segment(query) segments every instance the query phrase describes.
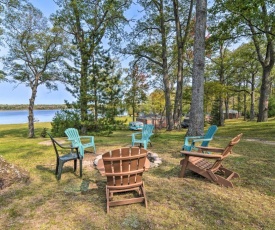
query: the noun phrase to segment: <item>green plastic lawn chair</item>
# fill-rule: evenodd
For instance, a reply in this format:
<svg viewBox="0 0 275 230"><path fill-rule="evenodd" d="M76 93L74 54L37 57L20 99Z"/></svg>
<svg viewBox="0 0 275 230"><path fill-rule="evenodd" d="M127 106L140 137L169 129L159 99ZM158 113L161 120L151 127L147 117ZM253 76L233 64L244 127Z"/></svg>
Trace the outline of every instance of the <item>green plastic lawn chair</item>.
<svg viewBox="0 0 275 230"><path fill-rule="evenodd" d="M207 147L209 143L213 138L213 137L217 130L218 129L216 125L211 125L208 130L204 136L189 136L185 137L184 144L182 148L182 150L189 151L193 150L193 149L197 150L196 145L195 147L196 142L201 142L201 146L203 147Z"/></svg>
<svg viewBox="0 0 275 230"><path fill-rule="evenodd" d="M142 144L144 149L147 149L148 142L152 146L150 138L153 134L154 125L150 124L145 124L143 127L141 132L133 133L132 136L132 146L134 146L136 142L137 143L141 146Z"/></svg>
<svg viewBox="0 0 275 230"><path fill-rule="evenodd" d="M79 136L78 130L74 128L69 128L65 130L65 134L67 135L69 141L71 141L73 147L82 146L82 148L80 148L80 153L83 157L84 155L84 150L87 148L93 147L94 151L94 153L96 153L96 149L94 141L94 136ZM82 143L81 139L89 139L89 142Z"/></svg>
<svg viewBox="0 0 275 230"><path fill-rule="evenodd" d="M79 160L80 168L80 177L82 177L82 162L83 158L80 154L80 152L84 152L81 145L80 147L66 146L62 145L54 139L50 133L47 133L49 136L52 142L56 155L56 168L55 173L57 177L58 181L59 179L60 181L61 177L63 166L66 162L73 161L74 161L74 172L76 171L77 167L77 160Z"/></svg>

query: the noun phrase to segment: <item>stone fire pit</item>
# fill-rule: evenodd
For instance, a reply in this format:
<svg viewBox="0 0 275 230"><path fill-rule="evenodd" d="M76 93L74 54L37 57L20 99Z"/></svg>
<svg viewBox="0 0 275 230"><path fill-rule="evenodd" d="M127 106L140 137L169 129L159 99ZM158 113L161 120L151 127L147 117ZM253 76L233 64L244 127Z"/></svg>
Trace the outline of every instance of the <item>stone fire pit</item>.
<svg viewBox="0 0 275 230"><path fill-rule="evenodd" d="M147 165L146 163L144 164L148 167L145 169L157 167L162 163L162 159L158 157L158 153L148 152L148 156L147 157L148 161ZM94 160L93 163L96 168L99 168L96 166L102 167L102 155L98 155Z"/></svg>

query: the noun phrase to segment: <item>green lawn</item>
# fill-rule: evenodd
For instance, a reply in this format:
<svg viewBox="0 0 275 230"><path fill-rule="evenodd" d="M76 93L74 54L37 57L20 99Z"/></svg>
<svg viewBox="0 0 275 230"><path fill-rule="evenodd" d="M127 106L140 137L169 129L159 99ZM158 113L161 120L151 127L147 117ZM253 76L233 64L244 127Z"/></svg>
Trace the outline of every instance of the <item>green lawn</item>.
<svg viewBox="0 0 275 230"><path fill-rule="evenodd" d="M219 127L211 146L225 147L232 137L240 133L244 134L242 140L234 149L234 154L225 160L224 165L240 174L240 178L233 180L234 188L221 187L189 171L186 172L185 178L178 178L180 167L179 162L182 158L180 152L186 130L168 132L164 130L158 131L152 139L153 147L148 147L151 151L156 153L162 158L163 162L160 167L151 169L144 173L144 179L148 202L147 210L143 204L135 204L110 208L110 214L106 215L105 185L106 181L92 166L93 153L86 153L82 179L78 177L78 170L75 175L70 164L65 167L61 180L57 181L54 174L55 166L55 157L52 146L42 144L50 138L38 137L44 127L50 128L50 123L39 123L35 124L37 139L27 139L27 124L17 125L0 125L0 155L9 162L16 164L30 172L31 180L28 185L15 185L7 189L0 191L0 229L123 229L275 229L275 119L265 123L245 122L240 120L228 120L225 127ZM131 142L131 130L116 131L111 137L96 136L95 141L98 154L102 154L105 150L128 146Z"/></svg>

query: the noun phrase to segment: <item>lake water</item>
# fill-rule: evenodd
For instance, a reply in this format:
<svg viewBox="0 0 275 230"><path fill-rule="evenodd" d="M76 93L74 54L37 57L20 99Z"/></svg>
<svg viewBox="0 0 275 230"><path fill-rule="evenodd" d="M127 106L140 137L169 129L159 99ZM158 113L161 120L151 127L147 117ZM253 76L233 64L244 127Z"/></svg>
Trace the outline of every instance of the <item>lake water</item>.
<svg viewBox="0 0 275 230"><path fill-rule="evenodd" d="M8 110L6 111L0 111L0 124L16 124L27 123L28 121L28 110ZM39 122L51 122L57 111L61 111L59 110L34 110L34 116L36 121Z"/></svg>

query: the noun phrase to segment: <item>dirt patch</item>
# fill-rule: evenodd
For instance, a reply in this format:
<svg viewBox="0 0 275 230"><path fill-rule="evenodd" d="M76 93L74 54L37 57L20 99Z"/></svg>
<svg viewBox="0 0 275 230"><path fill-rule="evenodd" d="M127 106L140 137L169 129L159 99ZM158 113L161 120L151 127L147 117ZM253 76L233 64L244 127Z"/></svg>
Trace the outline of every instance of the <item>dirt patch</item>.
<svg viewBox="0 0 275 230"><path fill-rule="evenodd" d="M0 155L0 188L1 190L5 188L10 186L15 183L26 183L29 181L30 177L29 172L13 164L9 163L3 158Z"/></svg>
<svg viewBox="0 0 275 230"><path fill-rule="evenodd" d="M39 142L38 144L47 146L51 146L52 145L52 141L50 140L46 140L48 141ZM58 140L58 143L63 144L67 142L63 140Z"/></svg>
<svg viewBox="0 0 275 230"><path fill-rule="evenodd" d="M246 141L255 142L263 143L266 144L271 145L275 145L275 142L273 141L267 141L259 139L246 139Z"/></svg>

